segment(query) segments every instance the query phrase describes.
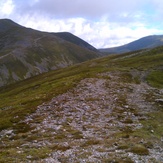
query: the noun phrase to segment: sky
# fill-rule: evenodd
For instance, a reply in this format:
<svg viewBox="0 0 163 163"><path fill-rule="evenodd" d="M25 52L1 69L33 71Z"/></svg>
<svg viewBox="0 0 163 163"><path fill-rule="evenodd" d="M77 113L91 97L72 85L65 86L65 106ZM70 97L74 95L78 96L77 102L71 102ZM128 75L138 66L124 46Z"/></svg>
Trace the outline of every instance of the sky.
<svg viewBox="0 0 163 163"><path fill-rule="evenodd" d="M145 36L152 35L156 35L163 34L163 1L161 0L96 0L0 0L0 19L8 18L24 26L43 31L52 32L70 32L86 41L92 45L97 48L106 48L123 45L130 42L138 39Z"/></svg>

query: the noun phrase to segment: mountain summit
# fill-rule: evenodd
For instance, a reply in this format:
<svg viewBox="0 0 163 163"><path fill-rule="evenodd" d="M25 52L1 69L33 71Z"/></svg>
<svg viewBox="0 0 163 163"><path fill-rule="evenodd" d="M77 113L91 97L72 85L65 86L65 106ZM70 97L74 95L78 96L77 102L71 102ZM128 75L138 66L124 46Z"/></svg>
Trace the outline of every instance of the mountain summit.
<svg viewBox="0 0 163 163"><path fill-rule="evenodd" d="M14 82L28 78L47 71L65 67L71 65L89 60L98 57L99 55L98 51L92 46L81 39L69 33L53 33L43 32L24 27L8 19L0 19L0 86L6 85Z"/></svg>
<svg viewBox="0 0 163 163"><path fill-rule="evenodd" d="M59 32L57 33L52 33L55 35L65 40L77 45L81 46L81 47L89 49L89 50L97 52L98 50L91 45L84 41L78 37L68 32Z"/></svg>
<svg viewBox="0 0 163 163"><path fill-rule="evenodd" d="M16 27L22 27L20 25L16 23L9 19L0 19L0 33L3 32L7 32L7 31L12 29Z"/></svg>

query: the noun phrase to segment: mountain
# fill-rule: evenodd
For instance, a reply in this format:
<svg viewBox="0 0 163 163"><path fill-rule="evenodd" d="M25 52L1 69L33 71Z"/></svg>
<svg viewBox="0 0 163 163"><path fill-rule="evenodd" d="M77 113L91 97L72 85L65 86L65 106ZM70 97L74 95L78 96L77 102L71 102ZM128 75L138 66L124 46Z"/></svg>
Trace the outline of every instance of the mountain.
<svg viewBox="0 0 163 163"><path fill-rule="evenodd" d="M94 162L109 163L113 162L122 163L146 162L161 163L163 162L163 103L163 46L145 51L113 55L92 60L61 69L53 70L7 86L1 87L0 92L0 163L23 163L27 162L40 163L61 163Z"/></svg>
<svg viewBox="0 0 163 163"><path fill-rule="evenodd" d="M153 35L145 37L142 38L132 42L125 45L111 48L101 49L99 50L102 52L111 54L115 54L128 52L140 50L145 49L149 49L159 46L163 45L163 35Z"/></svg>
<svg viewBox="0 0 163 163"><path fill-rule="evenodd" d="M1 19L0 22L0 86L13 83L13 82L25 79L39 74L47 71L65 67L78 63L86 61L98 57L99 55L98 51L93 47L81 39L69 33L53 33L43 32L24 27L16 23L11 20L5 19Z"/></svg>
<svg viewBox="0 0 163 163"><path fill-rule="evenodd" d="M16 23L9 19L0 19L0 33L2 33L13 29L14 28L18 27L22 27L22 26Z"/></svg>
<svg viewBox="0 0 163 163"><path fill-rule="evenodd" d="M98 52L98 50L91 45L81 39L74 35L68 32L60 32L56 33L52 33L55 35L61 38L74 44L78 45L82 47L93 51Z"/></svg>

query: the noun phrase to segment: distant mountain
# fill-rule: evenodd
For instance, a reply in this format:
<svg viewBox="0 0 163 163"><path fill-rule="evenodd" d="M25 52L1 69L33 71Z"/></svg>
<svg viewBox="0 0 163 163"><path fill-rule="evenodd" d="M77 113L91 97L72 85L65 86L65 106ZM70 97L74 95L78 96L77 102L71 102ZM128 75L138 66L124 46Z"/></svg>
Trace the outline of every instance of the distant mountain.
<svg viewBox="0 0 163 163"><path fill-rule="evenodd" d="M98 51L93 47L81 39L69 33L54 33L42 32L28 28L26 28L10 20L6 19L0 19L0 86L12 83L16 81L22 80L41 73L56 69L65 67L71 65L89 60L98 57L99 55Z"/></svg>
<svg viewBox="0 0 163 163"><path fill-rule="evenodd" d="M163 35L153 35L145 37L144 37L135 41L132 42L125 45L111 48L101 49L100 48L100 52L109 53L113 54L114 53L123 53L128 52L135 51L143 49L147 49L151 48L150 49L155 47L163 45Z"/></svg>

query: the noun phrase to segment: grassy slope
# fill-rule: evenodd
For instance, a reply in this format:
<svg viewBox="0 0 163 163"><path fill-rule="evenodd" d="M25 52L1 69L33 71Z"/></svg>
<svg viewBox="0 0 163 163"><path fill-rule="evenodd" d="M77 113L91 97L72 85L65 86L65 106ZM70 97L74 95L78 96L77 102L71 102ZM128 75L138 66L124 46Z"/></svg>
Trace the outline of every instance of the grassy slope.
<svg viewBox="0 0 163 163"><path fill-rule="evenodd" d="M132 53L129 53L121 55L113 55L103 58L97 59L73 66L43 74L9 86L7 87L2 87L0 91L0 130L14 127L20 134L29 130L29 125L25 124L18 123L27 115L35 111L36 107L38 105L48 101L53 97L59 94L63 93L77 85L79 81L85 78L93 77L97 77L97 73L104 72L113 71L126 72L126 73L133 70L137 70L148 75L142 80L146 80L151 85L159 88L163 88L163 72L163 55L162 51L163 47L160 47L148 52L140 53L136 55L132 55ZM144 127L131 134L144 138L148 137L149 132L148 126L155 127L155 133L154 133L157 138L161 137L163 126L161 125L163 116L162 111L161 112L151 113L148 115L155 118L144 121L142 120ZM39 151L40 157L44 157L43 153L49 152L48 149L44 148ZM6 160L6 155L5 151L2 151L2 155L0 155L0 161L4 159ZM9 155L15 155L11 148ZM13 150L18 144L15 143L15 147L13 145ZM121 135L117 135L118 138Z"/></svg>
<svg viewBox="0 0 163 163"><path fill-rule="evenodd" d="M53 33L54 35L63 39L74 44L78 45L82 47L87 48L90 50L97 52L97 48L96 50L94 47L83 40L70 33L66 32L61 32L57 33Z"/></svg>
<svg viewBox="0 0 163 163"><path fill-rule="evenodd" d="M30 77L43 72L47 72L47 71L65 67L95 58L99 56L97 53L82 47L66 41L49 33L41 32L30 29L19 27L16 26L9 30L3 33L0 33L0 39L1 43L0 52L0 78L7 84L13 83L17 80L22 80L28 77ZM14 78L13 73L17 76L17 79ZM4 85L4 83L0 81L0 85ZM5 71L4 69L5 66Z"/></svg>
<svg viewBox="0 0 163 163"><path fill-rule="evenodd" d="M131 54L118 55L114 55L98 59L74 66L43 74L29 79L15 84L7 87L2 87L0 91L0 129L4 129L12 126L13 122L16 122L23 118L26 115L34 111L37 105L47 101L53 97L64 92L73 87L82 79L86 77L95 76L98 72L111 71L119 70L120 71L128 71L132 69L138 69L142 71L150 71L149 75L147 78L148 82L152 85L163 89L163 75L161 67L163 64L163 54L160 52L162 48L158 48L149 52L145 52L132 57L125 57Z"/></svg>
<svg viewBox="0 0 163 163"><path fill-rule="evenodd" d="M146 49L150 48L151 49L155 47L162 46L163 44L162 40L163 36L161 35L150 35L152 36L148 36L144 37L132 42L125 45L124 45L117 47L109 48L105 49L101 49L102 52L115 53L113 54L117 53L116 54L120 53L129 52L137 50Z"/></svg>

